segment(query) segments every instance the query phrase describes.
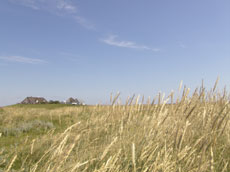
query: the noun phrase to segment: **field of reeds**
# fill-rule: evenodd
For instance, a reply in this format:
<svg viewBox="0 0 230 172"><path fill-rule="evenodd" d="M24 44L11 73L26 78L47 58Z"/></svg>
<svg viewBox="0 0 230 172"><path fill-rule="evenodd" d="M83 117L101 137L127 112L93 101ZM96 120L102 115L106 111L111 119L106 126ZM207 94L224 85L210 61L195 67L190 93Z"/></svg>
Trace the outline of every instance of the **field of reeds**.
<svg viewBox="0 0 230 172"><path fill-rule="evenodd" d="M18 105L6 107L0 109L0 171L45 172L133 172L230 172L230 125L229 121L230 115L229 96L225 90L220 92L216 90L216 84L212 90L207 90L203 87L198 88L191 94L187 88L181 89L181 94L176 93L172 93L168 96L164 96L160 94L153 100L136 97L132 97L123 105L118 104L119 95L111 97L111 106L66 106L50 105Z"/></svg>

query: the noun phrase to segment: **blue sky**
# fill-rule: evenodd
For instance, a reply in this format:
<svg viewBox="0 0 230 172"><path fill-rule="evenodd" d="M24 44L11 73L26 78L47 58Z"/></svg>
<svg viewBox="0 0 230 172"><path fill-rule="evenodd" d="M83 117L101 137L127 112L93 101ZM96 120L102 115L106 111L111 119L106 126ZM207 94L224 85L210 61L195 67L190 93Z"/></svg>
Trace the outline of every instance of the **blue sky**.
<svg viewBox="0 0 230 172"><path fill-rule="evenodd" d="M177 89L181 80L189 87L193 89L201 84L202 78L209 89L219 75L220 79L219 89L226 85L229 89L230 82L230 0L195 0L191 1L185 0L119 0L113 1L101 0L3 0L0 3L0 106L11 104L19 102L27 96L42 96L48 99L64 100L71 96L79 98L89 104L108 103L110 94L120 91L123 98L130 96L134 93L154 97L159 91L168 93Z"/></svg>

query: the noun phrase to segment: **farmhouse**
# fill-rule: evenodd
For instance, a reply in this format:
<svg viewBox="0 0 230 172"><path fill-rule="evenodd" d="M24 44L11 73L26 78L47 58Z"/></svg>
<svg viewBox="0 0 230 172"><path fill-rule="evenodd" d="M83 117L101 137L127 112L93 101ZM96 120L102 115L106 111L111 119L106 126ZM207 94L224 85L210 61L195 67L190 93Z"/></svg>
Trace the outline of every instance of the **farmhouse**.
<svg viewBox="0 0 230 172"><path fill-rule="evenodd" d="M43 104L48 103L46 99L42 97L28 97L24 99L21 103L22 104Z"/></svg>
<svg viewBox="0 0 230 172"><path fill-rule="evenodd" d="M77 99L75 99L71 97L68 99L67 98L66 104L79 105L81 105L81 102Z"/></svg>

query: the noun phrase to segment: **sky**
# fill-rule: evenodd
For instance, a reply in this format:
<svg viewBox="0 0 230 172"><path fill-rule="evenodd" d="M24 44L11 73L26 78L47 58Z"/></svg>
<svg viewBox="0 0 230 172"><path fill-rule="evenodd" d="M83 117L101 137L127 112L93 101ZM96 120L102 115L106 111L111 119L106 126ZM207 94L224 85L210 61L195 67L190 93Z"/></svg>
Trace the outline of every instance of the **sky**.
<svg viewBox="0 0 230 172"><path fill-rule="evenodd" d="M168 94L173 90L177 90L181 81L188 87L194 89L200 86L203 78L206 88L212 88L218 76L220 78L219 89L225 86L229 89L230 83L230 0L142 0L51 0L0 0L0 106L18 103L28 96L39 96L55 100L65 100L70 97L75 97L83 100L86 104L109 103L110 94L120 92L123 99L134 94L153 97L160 92Z"/></svg>

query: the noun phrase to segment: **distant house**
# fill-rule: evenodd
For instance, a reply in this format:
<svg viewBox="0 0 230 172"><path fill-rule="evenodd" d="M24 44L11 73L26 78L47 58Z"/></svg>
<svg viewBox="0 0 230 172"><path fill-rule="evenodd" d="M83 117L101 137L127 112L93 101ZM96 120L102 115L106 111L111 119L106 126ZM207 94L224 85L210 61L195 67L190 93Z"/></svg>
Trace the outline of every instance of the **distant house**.
<svg viewBox="0 0 230 172"><path fill-rule="evenodd" d="M42 97L28 97L24 99L21 103L22 104L43 104L48 103L46 99Z"/></svg>
<svg viewBox="0 0 230 172"><path fill-rule="evenodd" d="M80 101L77 99L75 99L71 97L72 98L70 98L66 100L66 104L79 105L81 105Z"/></svg>

